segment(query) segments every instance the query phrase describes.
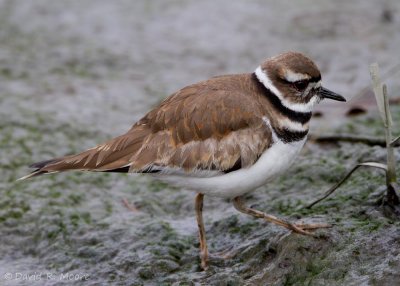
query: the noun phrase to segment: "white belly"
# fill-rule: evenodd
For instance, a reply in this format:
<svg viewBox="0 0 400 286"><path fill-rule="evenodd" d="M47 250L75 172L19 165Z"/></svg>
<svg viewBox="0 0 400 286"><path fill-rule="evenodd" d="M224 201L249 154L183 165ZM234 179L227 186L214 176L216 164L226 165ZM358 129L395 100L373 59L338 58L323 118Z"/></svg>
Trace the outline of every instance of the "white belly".
<svg viewBox="0 0 400 286"><path fill-rule="evenodd" d="M261 156L254 165L246 169L242 169L225 174L204 178L198 177L176 176L157 176L158 179L174 185L180 187L192 190L212 196L228 198L239 196L252 191L278 176L290 167L304 145L306 137L303 140L296 142L286 144L278 140L268 149Z"/></svg>

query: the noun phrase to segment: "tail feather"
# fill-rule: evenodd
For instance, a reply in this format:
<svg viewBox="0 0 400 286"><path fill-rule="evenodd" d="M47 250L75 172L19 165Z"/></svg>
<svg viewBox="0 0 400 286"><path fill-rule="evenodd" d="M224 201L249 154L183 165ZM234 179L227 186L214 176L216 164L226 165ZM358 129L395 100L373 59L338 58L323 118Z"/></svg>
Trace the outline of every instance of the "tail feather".
<svg viewBox="0 0 400 286"><path fill-rule="evenodd" d="M56 158L35 163L29 166L34 169L31 173L19 179L19 180L23 180L40 175L45 174L74 170L79 170L103 172L112 172L125 173L130 172L131 161L130 160L133 155L141 148L144 138L149 135L151 131L139 125L137 125L137 129L134 133L130 131L123 135L117 137L95 147L74 155L70 155L63 157Z"/></svg>
<svg viewBox="0 0 400 286"><path fill-rule="evenodd" d="M59 162L61 159L59 158L54 159L46 160L34 163L28 166L31 168L34 168L39 169L43 168L48 165Z"/></svg>
<svg viewBox="0 0 400 286"><path fill-rule="evenodd" d="M30 173L29 174L18 179L16 180L19 181L25 180L27 179L45 174L59 172L57 171L52 171L44 170L42 169L50 165L55 164L63 160L63 158L56 158L54 159L53 159L37 162L30 165L28 166L31 168L35 168L35 170Z"/></svg>
<svg viewBox="0 0 400 286"><path fill-rule="evenodd" d="M42 171L39 169L40 170L36 170L27 175L22 177L18 179L17 180L17 181L21 181L27 179L37 176L42 175L50 172L45 171Z"/></svg>

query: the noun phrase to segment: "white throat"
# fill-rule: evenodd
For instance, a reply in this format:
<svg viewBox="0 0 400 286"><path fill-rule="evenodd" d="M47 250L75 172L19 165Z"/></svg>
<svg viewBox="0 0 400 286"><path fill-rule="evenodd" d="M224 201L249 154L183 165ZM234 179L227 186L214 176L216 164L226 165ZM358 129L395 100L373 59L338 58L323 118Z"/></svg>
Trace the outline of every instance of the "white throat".
<svg viewBox="0 0 400 286"><path fill-rule="evenodd" d="M310 112L312 111L314 106L318 101L318 97L316 96L312 97L310 101L307 103L293 103L285 99L282 94L276 87L268 76L266 72L262 70L261 66L259 66L255 71L256 76L261 83L275 95L279 98L282 104L283 105L289 109L298 112Z"/></svg>

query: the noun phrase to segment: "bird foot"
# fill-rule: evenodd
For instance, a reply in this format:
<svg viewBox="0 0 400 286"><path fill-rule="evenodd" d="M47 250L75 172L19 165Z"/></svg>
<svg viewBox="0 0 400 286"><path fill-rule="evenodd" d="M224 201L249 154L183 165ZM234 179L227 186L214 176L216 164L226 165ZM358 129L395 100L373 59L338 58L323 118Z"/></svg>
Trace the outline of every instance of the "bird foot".
<svg viewBox="0 0 400 286"><path fill-rule="evenodd" d="M209 254L207 250L203 251L200 252L201 266L201 267L205 272L208 268Z"/></svg>
<svg viewBox="0 0 400 286"><path fill-rule="evenodd" d="M293 232L305 235L315 236L314 235L312 232L309 231L315 230L321 228L331 228L332 226L333 225L323 223L307 224L299 223L295 223L297 224L293 224L289 225L289 230L290 228Z"/></svg>

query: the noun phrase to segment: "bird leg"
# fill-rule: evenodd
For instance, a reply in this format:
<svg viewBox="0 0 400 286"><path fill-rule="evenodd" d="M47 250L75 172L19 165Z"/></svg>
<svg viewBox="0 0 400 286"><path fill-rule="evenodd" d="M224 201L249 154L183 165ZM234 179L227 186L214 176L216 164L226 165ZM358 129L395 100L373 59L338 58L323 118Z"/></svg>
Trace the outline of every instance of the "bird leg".
<svg viewBox="0 0 400 286"><path fill-rule="evenodd" d="M208 263L208 249L206 241L204 224L203 221L202 211L203 207L203 202L204 194L198 193L196 196L195 201L196 217L198 225L199 230L200 250L201 266L204 271L208 268L207 261Z"/></svg>
<svg viewBox="0 0 400 286"><path fill-rule="evenodd" d="M331 225L325 224L294 224L276 217L251 208L245 206L242 198L240 196L233 198L233 204L236 209L241 212L255 217L257 218L261 218L269 222L271 222L284 227L297 233L305 235L313 235L312 233L306 230L312 230L320 228L324 228L331 227Z"/></svg>

